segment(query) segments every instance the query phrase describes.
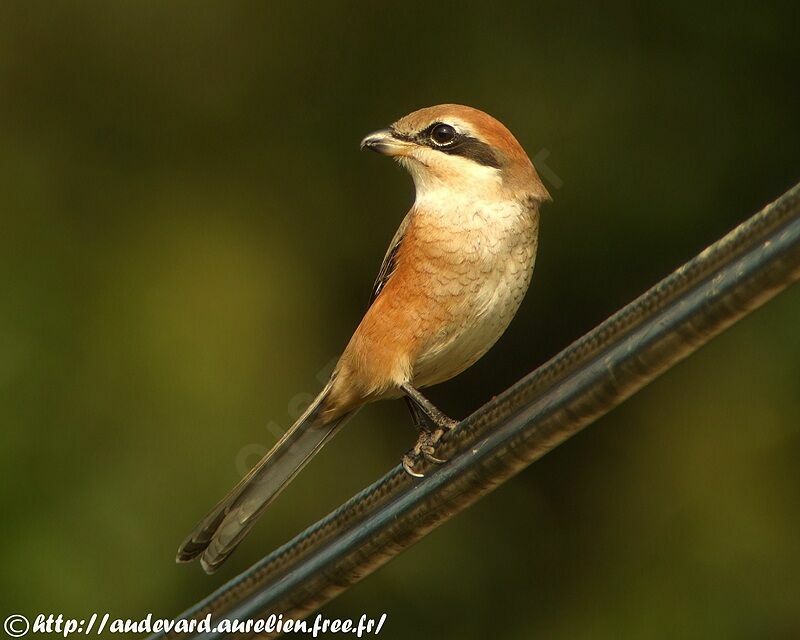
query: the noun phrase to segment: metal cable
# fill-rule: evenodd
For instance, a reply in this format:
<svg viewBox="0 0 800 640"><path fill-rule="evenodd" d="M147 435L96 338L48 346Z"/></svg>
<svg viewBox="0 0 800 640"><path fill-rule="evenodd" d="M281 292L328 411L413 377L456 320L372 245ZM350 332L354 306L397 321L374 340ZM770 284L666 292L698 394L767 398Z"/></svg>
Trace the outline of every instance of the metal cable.
<svg viewBox="0 0 800 640"><path fill-rule="evenodd" d="M471 415L443 440L439 452L450 461L443 466L427 466L425 479L410 478L399 465L369 487L180 616L190 619L212 614L215 619L256 619L278 612L288 618L301 618L312 612L593 421L602 416L667 369L800 278L800 183L571 345ZM222 638L231 634L182 634L172 632L155 638Z"/></svg>

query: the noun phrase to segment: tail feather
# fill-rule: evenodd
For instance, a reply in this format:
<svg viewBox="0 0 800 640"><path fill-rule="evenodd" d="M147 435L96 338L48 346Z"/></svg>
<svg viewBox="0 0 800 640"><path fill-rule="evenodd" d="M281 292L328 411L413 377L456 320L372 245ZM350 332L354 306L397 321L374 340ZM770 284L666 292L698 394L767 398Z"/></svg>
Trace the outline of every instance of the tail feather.
<svg viewBox="0 0 800 640"><path fill-rule="evenodd" d="M201 564L207 573L213 573L234 550L246 535L266 508L355 411L350 412L330 420L323 418L322 409L331 387L330 381L309 408L272 448L207 516L199 522L180 547L176 558L178 562L188 562L200 556Z"/></svg>

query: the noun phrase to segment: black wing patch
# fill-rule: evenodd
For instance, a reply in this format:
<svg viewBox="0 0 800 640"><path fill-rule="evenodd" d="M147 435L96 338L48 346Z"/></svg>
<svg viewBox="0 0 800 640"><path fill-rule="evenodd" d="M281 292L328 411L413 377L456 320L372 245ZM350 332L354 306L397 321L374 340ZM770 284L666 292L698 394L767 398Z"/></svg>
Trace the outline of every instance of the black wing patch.
<svg viewBox="0 0 800 640"><path fill-rule="evenodd" d="M368 307L372 305L375 300L381 292L395 270L398 251L402 240L402 236L398 241L391 246L384 259L377 277L373 286L371 295L369 300Z"/></svg>
<svg viewBox="0 0 800 640"><path fill-rule="evenodd" d="M409 221L413 212L409 212L396 233L384 258L377 277L374 283L368 305L368 307L372 305L387 283L396 269L399 250Z"/></svg>

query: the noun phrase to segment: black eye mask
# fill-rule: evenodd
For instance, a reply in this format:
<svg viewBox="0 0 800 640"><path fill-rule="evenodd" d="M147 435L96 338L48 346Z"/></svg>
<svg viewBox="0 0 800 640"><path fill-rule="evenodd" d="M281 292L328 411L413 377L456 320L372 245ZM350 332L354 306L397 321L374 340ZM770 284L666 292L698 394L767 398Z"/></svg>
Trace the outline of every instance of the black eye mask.
<svg viewBox="0 0 800 640"><path fill-rule="evenodd" d="M474 137L456 132L451 142L443 144L438 144L430 138L432 133L437 127L441 127L444 123L436 122L416 134L410 135L401 133L391 127L392 135L397 139L416 143L450 155L457 155L471 160L481 165L500 169L501 165L500 157L488 144Z"/></svg>

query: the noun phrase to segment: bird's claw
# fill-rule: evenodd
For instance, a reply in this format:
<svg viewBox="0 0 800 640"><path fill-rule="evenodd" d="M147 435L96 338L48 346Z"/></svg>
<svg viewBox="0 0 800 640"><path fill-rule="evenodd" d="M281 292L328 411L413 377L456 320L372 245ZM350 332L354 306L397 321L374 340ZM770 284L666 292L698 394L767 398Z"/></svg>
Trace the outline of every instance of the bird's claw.
<svg viewBox="0 0 800 640"><path fill-rule="evenodd" d="M418 478L423 478L425 474L415 471L413 467L415 462L412 458L410 453L403 456L402 463L403 468L407 474L413 477Z"/></svg>
<svg viewBox="0 0 800 640"><path fill-rule="evenodd" d="M434 464L442 464L446 462L446 460L434 456L432 451L421 451L425 459Z"/></svg>
<svg viewBox="0 0 800 640"><path fill-rule="evenodd" d="M442 464L447 461L434 455L436 451L436 446L439 442L447 429L439 428L433 431L425 431L421 432L418 440L413 449L403 456L402 465L405 471L410 475L417 478L424 477L423 473L415 471L414 467L423 459L433 464Z"/></svg>

